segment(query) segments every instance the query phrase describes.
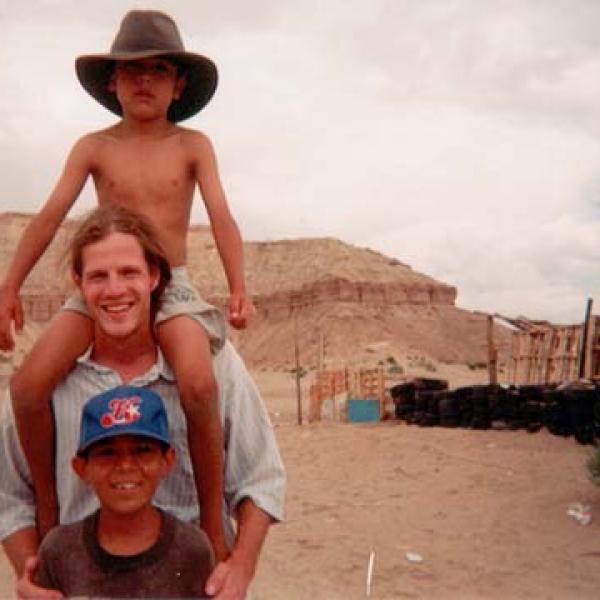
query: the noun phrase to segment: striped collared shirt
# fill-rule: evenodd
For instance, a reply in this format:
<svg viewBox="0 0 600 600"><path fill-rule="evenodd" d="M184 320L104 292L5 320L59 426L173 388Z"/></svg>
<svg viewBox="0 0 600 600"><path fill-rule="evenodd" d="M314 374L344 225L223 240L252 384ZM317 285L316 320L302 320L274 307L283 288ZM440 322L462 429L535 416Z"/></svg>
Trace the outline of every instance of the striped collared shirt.
<svg viewBox="0 0 600 600"><path fill-rule="evenodd" d="M223 513L227 536L232 542L233 532L230 517L240 501L248 497L260 508L276 520L282 520L286 476L270 421L260 394L236 351L229 342L214 357L213 366L219 389L221 418L223 423L225 448ZM115 371L92 362L89 351L79 359L76 367L55 391L52 399L56 425L56 475L61 523L69 523L83 518L98 508L98 501L92 490L75 475L71 468L71 460L77 449L81 410L86 401L97 393L122 384L120 377ZM154 497L155 505L186 521L198 520L199 512L192 468L188 450L186 424L172 373L159 351L157 362L147 373L127 383L132 385L149 387L163 398L168 413L171 440L177 454L176 466L160 485ZM4 399L0 415L0 540L19 530L35 525L35 504L29 471L19 441L10 400Z"/></svg>

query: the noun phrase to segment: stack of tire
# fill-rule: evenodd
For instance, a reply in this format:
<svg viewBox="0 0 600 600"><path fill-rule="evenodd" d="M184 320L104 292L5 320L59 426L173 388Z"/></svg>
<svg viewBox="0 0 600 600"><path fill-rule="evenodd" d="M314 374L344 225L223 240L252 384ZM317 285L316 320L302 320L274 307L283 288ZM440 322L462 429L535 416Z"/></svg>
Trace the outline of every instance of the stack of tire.
<svg viewBox="0 0 600 600"><path fill-rule="evenodd" d="M510 389L510 397L514 398L516 409L514 418L510 423L512 429L525 429L531 433L537 432L543 427L545 420L545 398L554 392L553 386L535 385L525 385Z"/></svg>
<svg viewBox="0 0 600 600"><path fill-rule="evenodd" d="M592 444L596 436L600 436L600 430L595 416L600 409L600 387L578 384L563 387L563 392L565 396L567 424L575 438L580 444Z"/></svg>
<svg viewBox="0 0 600 600"><path fill-rule="evenodd" d="M448 390L448 382L440 379L426 378L417 378L407 383L396 385L389 390L395 405L395 413L396 417L409 423L425 426L439 425L439 410L438 406L440 394Z"/></svg>
<svg viewBox="0 0 600 600"><path fill-rule="evenodd" d="M553 434L564 436L573 435L580 444L592 444L600 435L600 387L579 382L558 387L549 385L530 385L505 387L498 385L465 386L449 391L445 380L420 378L407 383L396 385L389 390L394 401L396 417L408 423L424 426L464 427L474 429L524 429L531 433L539 431L544 426Z"/></svg>

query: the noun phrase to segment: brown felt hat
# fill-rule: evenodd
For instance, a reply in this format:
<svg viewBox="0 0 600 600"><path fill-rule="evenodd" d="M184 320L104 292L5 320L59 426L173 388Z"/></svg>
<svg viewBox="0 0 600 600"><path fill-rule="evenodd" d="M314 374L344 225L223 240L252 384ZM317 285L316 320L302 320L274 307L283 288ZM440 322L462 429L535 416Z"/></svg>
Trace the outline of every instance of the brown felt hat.
<svg viewBox="0 0 600 600"><path fill-rule="evenodd" d="M90 95L109 110L118 115L122 115L122 110L115 94L108 90L115 60L133 60L159 56L172 57L175 62L185 67L187 81L180 98L173 101L168 112L169 120L176 122L189 118L198 112L209 102L217 86L218 75L216 65L207 57L186 51L176 24L168 15L158 11L133 10L125 15L108 54L90 55L79 56L76 60L76 73L81 84Z"/></svg>

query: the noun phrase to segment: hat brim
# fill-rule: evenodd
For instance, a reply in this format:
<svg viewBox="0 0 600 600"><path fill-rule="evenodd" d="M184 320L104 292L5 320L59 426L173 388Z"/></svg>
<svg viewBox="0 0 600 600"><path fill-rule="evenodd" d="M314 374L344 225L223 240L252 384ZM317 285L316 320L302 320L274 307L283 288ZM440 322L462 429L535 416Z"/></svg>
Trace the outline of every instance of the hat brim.
<svg viewBox="0 0 600 600"><path fill-rule="evenodd" d="M150 432L143 428L138 429L134 426L129 425L124 430L112 430L96 436L87 441L86 443L79 446L76 451L77 455L84 455L89 450L91 446L100 441L111 438L127 435L137 436L151 439L163 444L167 447L171 447L171 443L168 437L158 434Z"/></svg>
<svg viewBox="0 0 600 600"><path fill-rule="evenodd" d="M189 52L145 51L81 56L76 59L76 74L82 86L94 99L116 115L122 116L122 109L115 94L109 90L109 84L113 71L115 61L122 60L134 60L159 56L170 57L186 67L186 84L179 99L173 101L168 112L168 119L173 122L178 122L189 118L196 114L210 101L217 87L218 75L216 65L207 57Z"/></svg>

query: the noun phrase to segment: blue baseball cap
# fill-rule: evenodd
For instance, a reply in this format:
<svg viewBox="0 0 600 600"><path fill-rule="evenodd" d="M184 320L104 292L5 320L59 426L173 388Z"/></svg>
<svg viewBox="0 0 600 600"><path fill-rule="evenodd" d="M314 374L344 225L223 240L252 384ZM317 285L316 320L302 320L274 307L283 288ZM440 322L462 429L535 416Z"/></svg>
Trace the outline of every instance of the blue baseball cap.
<svg viewBox="0 0 600 600"><path fill-rule="evenodd" d="M122 435L137 435L151 438L170 446L166 411L161 397L150 389L132 386L118 386L91 398L84 406L81 418L79 443L77 451L79 455L84 454L91 445L101 440Z"/></svg>

